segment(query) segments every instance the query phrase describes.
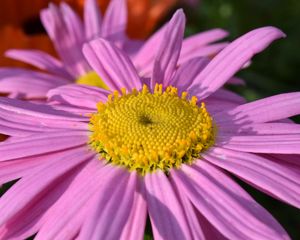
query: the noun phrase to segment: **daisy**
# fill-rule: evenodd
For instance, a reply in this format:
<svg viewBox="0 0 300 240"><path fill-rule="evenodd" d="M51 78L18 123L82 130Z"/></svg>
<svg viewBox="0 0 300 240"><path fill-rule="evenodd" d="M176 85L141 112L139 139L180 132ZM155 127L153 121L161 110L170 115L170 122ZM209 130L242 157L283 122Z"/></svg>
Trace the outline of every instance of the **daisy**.
<svg viewBox="0 0 300 240"><path fill-rule="evenodd" d="M84 53L91 66L101 76L110 90L80 85L67 85L50 91L48 95L50 104L36 104L15 99L0 98L0 131L12 137L0 144L0 184L19 179L0 199L0 239L23 239L36 233L35 239L143 239L147 216L149 217L155 239L289 239L288 235L275 219L232 179L224 169L264 192L296 207L300 206L299 125L279 121L300 113L299 93L283 94L217 111L206 107L206 103L217 90L257 53L263 50L273 41L285 35L275 27L266 27L254 30L237 39L223 50L201 71L196 72L198 61L191 61L189 65L181 65L177 70L178 49L181 49L185 15L179 10L168 24L156 58L151 80L147 86L143 82L129 57L117 47L103 39L96 39L85 45Z"/></svg>
<svg viewBox="0 0 300 240"><path fill-rule="evenodd" d="M1 42L0 49L0 66L29 67L25 64L5 57L4 54L6 50L14 48L21 49L27 49L34 48L51 54L55 54L52 44L46 34L38 27L40 24L38 16L41 9L47 7L48 3L54 1L46 0L1 0L0 16L1 14L0 31ZM149 0L127 0L128 6L128 19L127 30L130 37L141 39L147 37L153 32L158 23L163 20L176 3L176 0L151 1ZM64 2L68 3L71 6L78 12L82 11L84 7L84 0L65 0ZM104 11L107 7L110 1L111 0L97 0L101 10ZM62 2L61 0L56 0L53 2L57 3Z"/></svg>
<svg viewBox="0 0 300 240"><path fill-rule="evenodd" d="M85 3L84 20L84 24L80 18L67 4L63 3L58 7L52 4L46 9L41 12L41 20L59 55L61 60L55 58L42 51L34 50L11 50L6 53L8 57L23 61L41 69L47 72L12 68L4 68L0 69L0 88L2 93L9 93L11 97L17 97L23 99L32 100L45 99L47 92L51 89L64 85L72 83L86 84L103 88L107 87L85 59L82 52L82 47L85 42L94 38L101 37L113 43L130 55L142 76L148 77L152 70L155 58L155 53L160 40L166 27L164 27L151 37L138 53L134 54L139 48L142 42L138 41L129 40L126 35L127 15L127 7L124 0L112 0L103 19L100 13L95 0L87 0ZM214 54L224 47L227 43L222 43L210 44L226 36L228 33L220 29L214 29L187 38L184 42L179 63L180 65L190 59L196 57L209 56Z"/></svg>
<svg viewBox="0 0 300 240"><path fill-rule="evenodd" d="M82 47L84 43L92 39L100 36L115 43L121 48L127 48L125 45L131 44L126 35L127 15L127 7L124 0L112 0L103 19L98 8L96 0L87 0L85 3L84 16L84 23L80 18L66 3L61 3L59 7L51 3L48 8L41 11L41 20L61 60L55 58L42 51L36 50L9 50L6 56L23 61L49 73L23 69L5 68L0 69L0 87L2 92L10 93L14 96L18 95L23 98L30 99L36 99L45 98L45 95L48 90L56 87L74 82L81 83L85 83L87 77L91 75L94 82L90 84L101 87L105 87L99 77L93 73L91 68L82 53Z"/></svg>

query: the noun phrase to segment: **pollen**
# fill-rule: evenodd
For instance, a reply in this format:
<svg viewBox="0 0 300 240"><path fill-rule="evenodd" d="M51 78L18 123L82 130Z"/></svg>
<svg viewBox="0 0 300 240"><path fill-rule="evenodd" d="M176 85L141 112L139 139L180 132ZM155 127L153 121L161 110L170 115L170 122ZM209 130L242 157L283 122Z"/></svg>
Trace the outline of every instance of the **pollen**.
<svg viewBox="0 0 300 240"><path fill-rule="evenodd" d="M90 71L76 80L77 85L78 84L82 84L97 87L102 88L107 90L109 89L108 87L99 76L95 71Z"/></svg>
<svg viewBox="0 0 300 240"><path fill-rule="evenodd" d="M214 144L215 128L212 118L207 111L204 103L197 105L197 98L193 96L189 97L185 91L180 96L176 87L169 86L164 91L162 85L157 84L152 93L145 84L140 92L135 89L128 93L124 88L121 92L115 91L109 96L106 103L98 102L97 107L98 111L91 115L89 127L91 132L89 145L99 154L101 159L105 159L109 163L125 167L130 171L137 171L142 175L159 169L167 173L173 168L179 168L183 163L190 164L195 160L199 158L202 152Z"/></svg>

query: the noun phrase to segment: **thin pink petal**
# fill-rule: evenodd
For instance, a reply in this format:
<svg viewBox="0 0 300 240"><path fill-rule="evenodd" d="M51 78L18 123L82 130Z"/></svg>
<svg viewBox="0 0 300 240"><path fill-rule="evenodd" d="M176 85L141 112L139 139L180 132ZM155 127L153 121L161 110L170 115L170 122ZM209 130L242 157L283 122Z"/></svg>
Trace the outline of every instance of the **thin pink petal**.
<svg viewBox="0 0 300 240"><path fill-rule="evenodd" d="M3 119L8 113L8 111L11 118L19 119L19 122L26 121L26 120L30 121L34 121L36 119L43 119L45 125L46 127L48 123L53 122L50 124L55 124L54 121L63 121L67 124L68 121L73 122L80 121L84 121L89 120L85 117L79 117L73 114L67 112L56 110L50 106L46 105L42 105L31 103L27 101L23 101L1 97L0 98L0 114Z"/></svg>
<svg viewBox="0 0 300 240"><path fill-rule="evenodd" d="M229 136L233 134L238 135L283 135L282 138L285 135L298 134L300 134L300 126L299 124L289 123L279 123L275 122L277 123L266 123L244 124L240 126L238 126L234 124L219 124L218 131L219 134L224 135L229 135Z"/></svg>
<svg viewBox="0 0 300 240"><path fill-rule="evenodd" d="M184 214L183 209L169 181L164 173L160 171L156 171L155 173L145 175L145 186L146 196L151 223L154 236L155 239L175 239L173 240L191 239L191 234Z"/></svg>
<svg viewBox="0 0 300 240"><path fill-rule="evenodd" d="M206 239L204 235L205 228L204 230L203 227L200 223L199 223L197 215L197 211L189 200L186 195L179 191L178 187L171 178L171 181L172 185L175 190L177 196L180 201L182 207L184 211L186 218L186 220L190 229L191 233L192 239L197 239L202 240Z"/></svg>
<svg viewBox="0 0 300 240"><path fill-rule="evenodd" d="M46 93L51 89L69 83L69 81L61 77L39 72L30 70L10 68L4 68L6 69L1 69L0 74L0 84L1 92L12 93L18 93L22 94L25 98L45 98Z"/></svg>
<svg viewBox="0 0 300 240"><path fill-rule="evenodd" d="M244 104L246 101L247 100L243 97L231 91L224 89L220 89L218 90L209 96L210 99L214 99L226 102L230 102L238 104Z"/></svg>
<svg viewBox="0 0 300 240"><path fill-rule="evenodd" d="M229 111L221 113L216 116L217 121L222 123L235 121L233 122L237 124L246 123L261 123L266 122L275 121L293 116L300 114L300 92L296 92L292 93L281 94L277 95L252 102L239 106Z"/></svg>
<svg viewBox="0 0 300 240"><path fill-rule="evenodd" d="M300 157L299 155L289 154L262 154L262 156L263 156L281 164L285 164L291 166L296 170L300 169Z"/></svg>
<svg viewBox="0 0 300 240"><path fill-rule="evenodd" d="M16 214L0 228L0 239L26 239L34 234L38 231L42 224L42 217L51 207L67 189L76 174L78 174L79 168L77 167L58 178L48 185L46 190L41 192L37 196L32 199L28 205ZM39 178L35 180L40 180Z"/></svg>
<svg viewBox="0 0 300 240"><path fill-rule="evenodd" d="M271 135L259 135L255 133L249 134L240 135L232 134L228 134L224 135L220 134L218 135L216 145L228 149L245 152L262 153L268 153L291 154L300 154L300 134Z"/></svg>
<svg viewBox="0 0 300 240"><path fill-rule="evenodd" d="M228 238L227 238L220 233L200 212L198 212L197 211L197 215L199 223L201 226L203 230L203 234L205 235L205 237L204 239L210 240L208 239L221 240L228 240Z"/></svg>
<svg viewBox="0 0 300 240"><path fill-rule="evenodd" d="M138 71L140 76L145 77L150 77L153 69L153 65L155 57L160 45L162 40L164 36L164 32L165 32L168 25L166 24L158 30L147 39L137 53L137 54L132 57L132 60Z"/></svg>
<svg viewBox="0 0 300 240"><path fill-rule="evenodd" d="M180 93L187 90L187 89L191 84L196 76L202 71L209 62L209 59L201 57L197 57L199 58L194 58L187 61L181 65L180 65L169 83L169 84L178 88Z"/></svg>
<svg viewBox="0 0 300 240"><path fill-rule="evenodd" d="M141 89L142 85L141 81L136 71L136 70L128 56L114 45L101 38L94 40L89 43L84 45L83 51L86 57L90 64L104 81L106 83L110 90L121 90L121 88L125 88L128 90L132 90L132 88Z"/></svg>
<svg viewBox="0 0 300 240"><path fill-rule="evenodd" d="M160 45L158 52L154 61L153 72L151 82L151 87L154 87L155 83L164 84L166 87L169 83L173 74L174 74L181 49L182 42L184 33L185 23L185 15L181 9L177 10L168 24L164 32L164 36Z"/></svg>
<svg viewBox="0 0 300 240"><path fill-rule="evenodd" d="M38 197L48 186L61 176L81 163L91 158L92 154L86 151L85 149L80 148L75 150L70 154L65 155L64 158L46 165L42 168L37 169L33 170L31 174L21 179L8 190L0 200L0 214L1 212L0 226L24 208L30 205L34 199Z"/></svg>
<svg viewBox="0 0 300 240"><path fill-rule="evenodd" d="M120 237L120 240L140 240L144 239L144 234L146 222L147 214L147 205L144 196L143 182L139 179L137 183L137 188L134 194L134 201L132 209L131 207L131 212L127 222L126 223L123 229L122 234Z"/></svg>
<svg viewBox="0 0 300 240"><path fill-rule="evenodd" d="M0 109L0 113L3 115L0 118L0 133L5 134L11 136L26 136L37 133L44 132L55 132L69 130L88 130L88 123L86 122L71 121L55 120L50 120L46 118L33 118L27 115L21 115L17 112L13 112L7 111ZM20 119L22 119L22 124L20 124ZM13 117L17 115L17 118Z"/></svg>
<svg viewBox="0 0 300 240"><path fill-rule="evenodd" d="M101 36L105 38L109 38L113 40L121 40L125 39L126 34L127 20L127 6L126 1L122 0L111 0L103 18L103 20L101 28Z"/></svg>
<svg viewBox="0 0 300 240"><path fill-rule="evenodd" d="M190 54L181 55L178 61L178 65L179 65L191 59L198 57L208 57L212 58L213 57L217 54L223 49L227 46L230 45L226 42L220 42L222 43L217 43L205 46L200 47L189 53Z"/></svg>
<svg viewBox="0 0 300 240"><path fill-rule="evenodd" d="M252 154L238 152L219 148L215 148L205 153L204 158L212 163L225 169L267 193L269 193L286 202L299 208L300 208L300 188L299 179L300 175L295 173L287 167L286 167L262 157Z"/></svg>
<svg viewBox="0 0 300 240"><path fill-rule="evenodd" d="M82 85L70 84L69 85L63 86L49 91L47 95L49 101L54 101L58 102L62 104L67 104L79 107L94 109L95 111L96 107L96 104L101 101L101 102L105 102L107 101L107 97L110 93L110 92L103 89L96 87L86 86Z"/></svg>
<svg viewBox="0 0 300 240"><path fill-rule="evenodd" d="M218 100L209 96L210 97L206 98L204 102L208 111L212 116L215 121L218 119L214 116L219 112L223 112L225 110L229 110L234 108L238 106L241 105L233 102L221 100ZM221 127L218 127L218 129L221 129ZM219 124L216 126L220 126Z"/></svg>
<svg viewBox="0 0 300 240"><path fill-rule="evenodd" d="M68 80L72 79L71 75L65 70L63 65L62 62L50 55L45 52L38 50L28 50L12 49L5 52L5 55L10 58L25 62L43 70L45 70L56 75L63 77Z"/></svg>
<svg viewBox="0 0 300 240"><path fill-rule="evenodd" d="M80 18L75 11L73 11L69 5L63 2L60 5L60 10L62 14L69 36L73 38L72 40L78 44L78 46L81 46L85 39L84 36L83 24Z"/></svg>
<svg viewBox="0 0 300 240"><path fill-rule="evenodd" d="M78 212L88 204L89 205L95 194L100 193L102 188L107 185L112 178L116 177L120 177L120 173L122 175L123 171L116 171L116 169L108 165L104 167L102 162L95 158L89 162L83 170L77 175L68 189L65 193L53 206L43 217L45 222L35 238L38 240L46 238L49 239L53 239L59 234L63 233L64 227L68 225L68 222L77 216ZM69 235L69 239L73 239L80 229L76 228ZM83 218L80 223L78 227L89 219ZM69 211L65 211L66 208Z"/></svg>
<svg viewBox="0 0 300 240"><path fill-rule="evenodd" d="M208 45L209 44L220 40L228 36L228 32L222 29L215 28L217 29L213 29L196 34L188 37L184 39L182 46L182 54L188 53L191 52L200 46Z"/></svg>
<svg viewBox="0 0 300 240"><path fill-rule="evenodd" d="M191 36L184 39L182 45L182 49L180 55L180 60L190 58L190 55L193 55L194 52L197 51L205 46L222 39L228 35L228 32L222 29L210 29L212 30L202 32Z"/></svg>
<svg viewBox="0 0 300 240"><path fill-rule="evenodd" d="M45 165L50 163L54 161L59 161L65 156L73 152L74 152L74 148L66 150L52 153L48 153L47 155L41 155L21 158L13 160L5 161L1 161L0 164L0 183L1 185L5 183L25 176L30 175L35 168L43 168Z"/></svg>
<svg viewBox="0 0 300 240"><path fill-rule="evenodd" d="M192 95L200 92L202 93L198 96L202 99L206 97L218 89L238 71L242 68L244 64L250 60L256 53L260 52L268 46L272 42L276 39L286 36L278 29L273 27L264 27L252 31L244 35L236 40L230 44L215 57L213 59L208 65L197 77L189 89Z"/></svg>
<svg viewBox="0 0 300 240"><path fill-rule="evenodd" d="M63 132L50 132L46 134L37 134L31 135L27 137L17 138L16 140L8 142L6 141L0 143L0 153L1 151L0 161L4 161L18 158L32 156L40 154L44 154L66 149L74 147L83 145L88 143L88 136L87 132L83 131L67 131Z"/></svg>
<svg viewBox="0 0 300 240"><path fill-rule="evenodd" d="M91 221L94 226L90 236L84 235L83 240L86 239L96 240L101 239L120 239L123 229L130 214L132 207L133 209L134 192L136 189L136 185L137 177L136 173L132 173L121 177L119 176L113 178L109 183L107 182L102 191L97 194L100 198L98 200L97 206L95 206L94 213L90 217ZM85 227L89 224L89 220L87 220ZM82 232L84 232L84 228L83 226ZM115 187L110 187L113 185Z"/></svg>
<svg viewBox="0 0 300 240"><path fill-rule="evenodd" d="M182 192L186 194L193 204L203 215L212 224L225 236L230 239L245 239L254 240L258 239L263 240L276 239L280 240L289 238L285 231L269 213L252 199L244 190L228 177L214 167L202 160L196 161L197 167L182 166L181 170L172 172L172 176Z"/></svg>
<svg viewBox="0 0 300 240"><path fill-rule="evenodd" d="M84 21L85 31L85 35L87 39L92 39L100 36L101 28L102 18L99 6L96 0L87 0L85 1L84 10Z"/></svg>
<svg viewBox="0 0 300 240"><path fill-rule="evenodd" d="M90 71L90 67L85 60L81 50L83 42L79 39L85 35L82 31L82 26L75 25L78 21L77 17L74 17L73 13L69 9L65 7L59 8L53 4L49 4L49 8L42 10L40 14L42 23L45 28L66 68L71 75L76 78Z"/></svg>

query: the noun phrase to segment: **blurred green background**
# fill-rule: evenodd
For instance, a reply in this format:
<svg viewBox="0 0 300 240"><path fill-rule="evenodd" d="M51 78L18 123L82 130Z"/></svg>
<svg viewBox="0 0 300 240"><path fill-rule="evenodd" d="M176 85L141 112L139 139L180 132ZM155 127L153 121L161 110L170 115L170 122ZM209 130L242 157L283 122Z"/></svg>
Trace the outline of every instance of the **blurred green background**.
<svg viewBox="0 0 300 240"><path fill-rule="evenodd" d="M271 25L280 28L287 34L287 38L278 40L263 52L255 56L251 65L246 69L241 72L237 75L246 80L247 86L241 87L235 87L234 90L245 96L249 101L285 92L300 91L300 25L300 1L298 0L236 0L203 0L198 8L192 9L184 8L188 18L187 35L208 29L218 27L228 30L231 33L227 40L232 40L241 35L255 28ZM300 239L300 210L278 201L244 184L240 184L281 223L293 239ZM293 119L300 123L300 117Z"/></svg>

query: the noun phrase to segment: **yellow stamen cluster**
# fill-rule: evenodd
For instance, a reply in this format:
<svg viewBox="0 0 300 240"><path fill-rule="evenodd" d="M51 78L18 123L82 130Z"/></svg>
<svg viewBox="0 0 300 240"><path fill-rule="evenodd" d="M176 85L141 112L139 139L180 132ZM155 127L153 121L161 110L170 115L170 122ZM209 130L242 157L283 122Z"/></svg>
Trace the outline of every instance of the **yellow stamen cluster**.
<svg viewBox="0 0 300 240"><path fill-rule="evenodd" d="M76 82L78 84L82 84L86 85L93 86L101 88L108 90L109 88L107 86L95 71L91 71L77 79Z"/></svg>
<svg viewBox="0 0 300 240"><path fill-rule="evenodd" d="M106 103L99 102L97 106L99 112L92 114L90 121L90 144L94 150L101 154L101 157L106 159L108 163L124 166L131 171L135 170L143 175L148 172L152 172L158 169L168 172L173 167L178 168L183 163L192 163L195 158L199 158L200 153L209 148L214 142L214 128L212 119L206 109L204 103L198 106L196 96L188 99L188 95L185 91L179 97L176 88L170 86L163 91L162 85L157 84L152 94L145 84L140 92L134 89L129 93L123 88L121 94L117 91L110 95Z"/></svg>

